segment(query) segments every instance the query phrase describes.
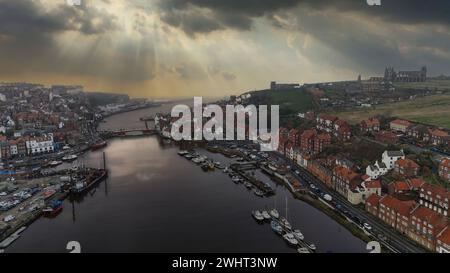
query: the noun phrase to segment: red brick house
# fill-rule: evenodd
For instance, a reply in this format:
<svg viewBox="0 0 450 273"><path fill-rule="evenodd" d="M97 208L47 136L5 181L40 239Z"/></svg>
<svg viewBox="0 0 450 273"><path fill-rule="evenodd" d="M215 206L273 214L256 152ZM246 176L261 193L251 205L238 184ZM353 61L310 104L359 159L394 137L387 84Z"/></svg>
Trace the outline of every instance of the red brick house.
<svg viewBox="0 0 450 273"><path fill-rule="evenodd" d="M390 128L391 130L401 132L406 133L408 128L409 127L413 124L412 123L408 121L399 119L397 119L390 122Z"/></svg>
<svg viewBox="0 0 450 273"><path fill-rule="evenodd" d="M321 133L314 138L314 153L317 154L321 153L325 148L331 144L331 136L327 133Z"/></svg>
<svg viewBox="0 0 450 273"><path fill-rule="evenodd" d="M301 134L300 145L301 150L312 153L314 150L314 139L317 134L317 131L314 129L309 129L311 130L306 130Z"/></svg>
<svg viewBox="0 0 450 273"><path fill-rule="evenodd" d="M379 202L382 197L376 194L372 194L366 199L365 204L365 210L377 217L378 217L378 212Z"/></svg>
<svg viewBox="0 0 450 273"><path fill-rule="evenodd" d="M332 172L319 161L317 160L312 160L314 161L309 161L308 164L307 169L316 177L329 187L332 188Z"/></svg>
<svg viewBox="0 0 450 273"><path fill-rule="evenodd" d="M436 243L438 235L447 227L448 223L446 218L431 210L427 208L419 206L411 212L410 221L409 227L408 236L409 237L431 251L434 251L436 248Z"/></svg>
<svg viewBox="0 0 450 273"><path fill-rule="evenodd" d="M434 145L447 145L449 141L450 137L448 133L444 131L437 129L429 129L430 139L431 143Z"/></svg>
<svg viewBox="0 0 450 273"><path fill-rule="evenodd" d="M447 217L450 216L450 192L445 189L445 188L427 183L424 183L420 188L419 194L420 204L425 207L429 208L442 215Z"/></svg>
<svg viewBox="0 0 450 273"><path fill-rule="evenodd" d="M334 168L332 180L333 188L339 193L345 197L348 198L348 192L353 189L354 189L359 185L360 185L362 181L361 179L361 175L351 170L341 166L337 166Z"/></svg>
<svg viewBox="0 0 450 273"><path fill-rule="evenodd" d="M401 194L409 192L411 189L410 185L407 182L403 181L395 181L397 182L393 182L388 185L388 193L391 195L397 194Z"/></svg>
<svg viewBox="0 0 450 273"><path fill-rule="evenodd" d="M390 144L394 144L398 143L399 140L398 136L394 133L387 131L380 131L376 133L375 134L375 138L376 140L381 142Z"/></svg>
<svg viewBox="0 0 450 273"><path fill-rule="evenodd" d="M408 232L409 220L409 216L411 212L416 206L416 201L402 201L393 197L388 194L380 199L379 203L378 214L378 218L380 219L390 226L394 228L398 231L405 234Z"/></svg>
<svg viewBox="0 0 450 273"><path fill-rule="evenodd" d="M371 118L361 121L360 125L361 131L368 133L372 132L376 132L380 130L380 121L376 118Z"/></svg>
<svg viewBox="0 0 450 273"><path fill-rule="evenodd" d="M406 159L401 159L397 160L394 164L394 172L399 175L406 177L412 177L417 176L419 171L420 167L417 163L412 160L405 158Z"/></svg>

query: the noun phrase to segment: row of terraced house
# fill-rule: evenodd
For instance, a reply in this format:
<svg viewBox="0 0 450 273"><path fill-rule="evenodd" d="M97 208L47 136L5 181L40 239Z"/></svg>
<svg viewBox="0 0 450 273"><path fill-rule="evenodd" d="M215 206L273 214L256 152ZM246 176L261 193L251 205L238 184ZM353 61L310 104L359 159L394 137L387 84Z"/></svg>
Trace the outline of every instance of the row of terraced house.
<svg viewBox="0 0 450 273"><path fill-rule="evenodd" d="M449 193L445 188L429 184L419 178L420 165L405 156L404 151L385 151L379 160L368 166L365 173L361 174L358 167L350 161L343 158L330 155L323 157L317 156L333 141L346 141L350 139L351 135L350 127L332 116L322 115L316 119L316 128L302 131L284 128L280 128L280 142L279 151L298 165L306 169L320 180L327 186L343 196L354 205L363 204L368 212L373 214L388 225L430 250L440 252L450 252L450 229L448 225L449 209ZM380 132L380 122L375 119L368 119L361 129L367 132ZM392 173L404 179L404 181L397 181L385 186L380 179L388 173ZM439 168L439 175L448 177L450 170L450 159L444 159ZM348 128L349 136L340 134L338 128Z"/></svg>

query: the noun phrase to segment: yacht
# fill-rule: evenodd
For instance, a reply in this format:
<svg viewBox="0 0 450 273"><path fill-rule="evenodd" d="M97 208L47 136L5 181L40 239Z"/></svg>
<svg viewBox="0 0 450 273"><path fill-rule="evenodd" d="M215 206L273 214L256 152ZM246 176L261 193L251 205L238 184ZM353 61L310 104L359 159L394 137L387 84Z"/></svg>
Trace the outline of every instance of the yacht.
<svg viewBox="0 0 450 273"><path fill-rule="evenodd" d="M296 240L294 236L292 233L287 233L283 235L283 237L289 244L294 246L298 244L297 238Z"/></svg>
<svg viewBox="0 0 450 273"><path fill-rule="evenodd" d="M293 232L294 237L298 240L300 241L304 240L304 236L299 229L295 229Z"/></svg>
<svg viewBox="0 0 450 273"><path fill-rule="evenodd" d="M275 209L271 209L269 213L273 218L278 219L279 217L279 212Z"/></svg>
<svg viewBox="0 0 450 273"><path fill-rule="evenodd" d="M253 188L252 187L252 184L248 182L244 182L244 186L248 188L249 189Z"/></svg>
<svg viewBox="0 0 450 273"><path fill-rule="evenodd" d="M265 220L270 220L271 218L270 214L265 210L264 211L263 209L262 214Z"/></svg>
<svg viewBox="0 0 450 273"><path fill-rule="evenodd" d="M258 210L254 211L253 210L252 214L255 219L259 221L263 221L264 219L264 218L260 211Z"/></svg>
<svg viewBox="0 0 450 273"><path fill-rule="evenodd" d="M311 244L308 246L311 251L316 251L317 248L316 247L314 244Z"/></svg>
<svg viewBox="0 0 450 273"><path fill-rule="evenodd" d="M189 152L185 150L180 150L179 152L178 150L178 155L183 156L187 155Z"/></svg>
<svg viewBox="0 0 450 273"><path fill-rule="evenodd" d="M279 235L281 235L283 230L282 228L276 221L272 220L271 222L271 226L272 230L278 234Z"/></svg>
<svg viewBox="0 0 450 273"><path fill-rule="evenodd" d="M284 228L290 230L291 230L292 226L291 225L286 218L282 217L280 219L280 225Z"/></svg>

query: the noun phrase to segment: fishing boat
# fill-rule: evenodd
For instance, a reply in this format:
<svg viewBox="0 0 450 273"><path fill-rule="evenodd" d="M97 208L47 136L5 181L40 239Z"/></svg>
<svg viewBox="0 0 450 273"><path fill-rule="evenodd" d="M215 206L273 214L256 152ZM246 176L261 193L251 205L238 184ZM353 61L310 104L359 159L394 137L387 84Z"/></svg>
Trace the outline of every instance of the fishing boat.
<svg viewBox="0 0 450 273"><path fill-rule="evenodd" d="M281 235L283 230L281 226L276 221L272 220L271 223L271 227L273 231L279 235Z"/></svg>
<svg viewBox="0 0 450 273"><path fill-rule="evenodd" d="M273 218L278 219L279 217L279 212L274 208L275 209L271 209L269 213Z"/></svg>
<svg viewBox="0 0 450 273"><path fill-rule="evenodd" d="M103 148L107 146L107 142L103 140L101 141L100 141L92 145L91 145L90 149L91 147L91 151L95 151Z"/></svg>
<svg viewBox="0 0 450 273"><path fill-rule="evenodd" d="M102 180L106 178L107 174L107 170L100 170L96 171L88 177L79 181L78 181L72 186L71 191L74 194L80 194L85 192L92 188L95 185Z"/></svg>
<svg viewBox="0 0 450 273"><path fill-rule="evenodd" d="M65 161L70 161L68 162L76 160L78 157L77 155L67 155L63 157L62 160Z"/></svg>
<svg viewBox="0 0 450 273"><path fill-rule="evenodd" d="M50 190L46 190L43 194L42 197L43 195L44 200L49 198L55 194L57 192L53 189L48 189Z"/></svg>
<svg viewBox="0 0 450 273"><path fill-rule="evenodd" d="M290 245L294 246L298 245L298 243L297 238L296 240L293 234L288 232L283 235L283 237Z"/></svg>
<svg viewBox="0 0 450 273"><path fill-rule="evenodd" d="M295 229L293 232L294 237L298 240L300 241L304 240L304 236L299 229Z"/></svg>
<svg viewBox="0 0 450 273"><path fill-rule="evenodd" d="M265 210L264 210L261 212L265 220L270 220L271 218L270 214Z"/></svg>
<svg viewBox="0 0 450 273"><path fill-rule="evenodd" d="M258 210L254 211L252 211L252 216L258 221L263 221L264 219L264 218L260 211Z"/></svg>
<svg viewBox="0 0 450 273"><path fill-rule="evenodd" d="M43 209L44 216L48 217L52 217L56 215L60 212L62 211L63 205L62 207L63 202L60 200L51 200L48 204L48 206Z"/></svg>
<svg viewBox="0 0 450 273"><path fill-rule="evenodd" d="M302 254L311 253L308 248L304 247L300 247L302 248L298 248L297 251L298 253Z"/></svg>

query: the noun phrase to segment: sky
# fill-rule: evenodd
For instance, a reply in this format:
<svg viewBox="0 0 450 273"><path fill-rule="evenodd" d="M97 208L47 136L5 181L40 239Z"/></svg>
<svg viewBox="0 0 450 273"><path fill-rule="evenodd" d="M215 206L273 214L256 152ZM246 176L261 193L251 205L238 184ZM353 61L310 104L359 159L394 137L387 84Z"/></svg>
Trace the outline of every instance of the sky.
<svg viewBox="0 0 450 273"><path fill-rule="evenodd" d="M270 81L307 83L355 79L360 73L363 78L382 75L386 66L393 66L398 70L415 70L426 64L431 75L450 74L450 0L382 0L382 6L368 6L365 0L114 0L82 0L82 6L69 6L65 0L0 0L0 82L34 82L48 84L79 84L91 91L108 91L126 93L134 97L165 98L199 96L220 96L267 88Z"/></svg>

